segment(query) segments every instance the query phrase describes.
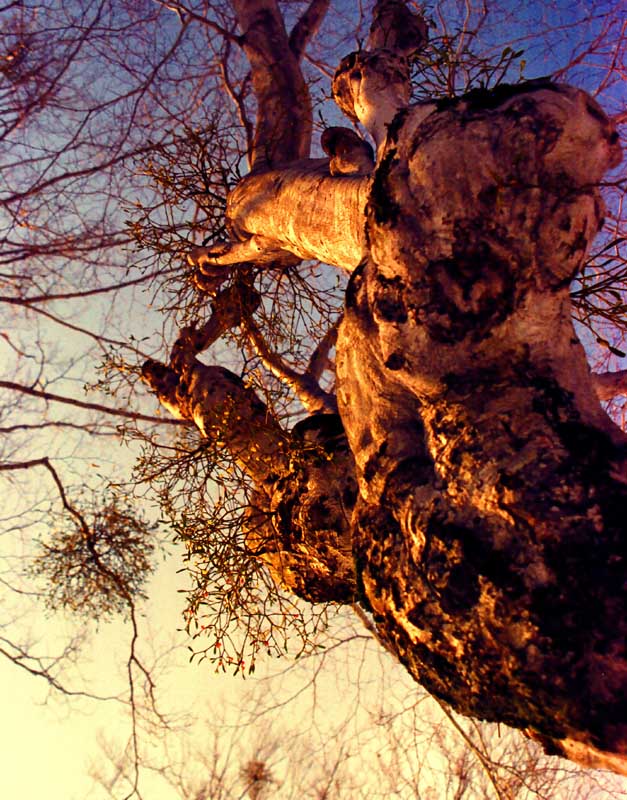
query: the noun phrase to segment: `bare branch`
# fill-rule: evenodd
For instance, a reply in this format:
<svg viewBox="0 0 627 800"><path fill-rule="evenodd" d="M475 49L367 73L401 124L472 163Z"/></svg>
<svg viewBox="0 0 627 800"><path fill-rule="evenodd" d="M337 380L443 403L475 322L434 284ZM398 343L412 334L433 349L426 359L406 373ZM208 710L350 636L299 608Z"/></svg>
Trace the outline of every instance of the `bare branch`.
<svg viewBox="0 0 627 800"><path fill-rule="evenodd" d="M61 403L88 410L92 410L107 414L137 421L142 421L161 424L174 425L186 424L179 420L175 420L147 415L136 412L126 411L105 406L101 404L83 401L32 388L21 384L2 380L0 383L0 388L6 389L53 402Z"/></svg>
<svg viewBox="0 0 627 800"><path fill-rule="evenodd" d="M310 149L312 126L311 102L307 85L304 80L296 58L290 49L288 37L276 0L231 0L243 33L241 41L252 70L252 83L258 106L255 135L251 157L252 169L257 170L307 157ZM283 56L278 60L277 53Z"/></svg>
<svg viewBox="0 0 627 800"><path fill-rule="evenodd" d="M299 62L302 58L308 44L317 32L322 21L327 12L329 5L329 0L312 0L310 4L298 21L291 32L289 39L289 48Z"/></svg>
<svg viewBox="0 0 627 800"><path fill-rule="evenodd" d="M237 110L239 120L245 132L247 145L246 150L248 155L249 167L251 166L250 161L254 137L254 128L247 111L245 103L246 91L246 86L250 80L250 73L248 73L238 91L234 88L228 69L228 61L230 50L230 40L226 40L224 54L220 61L220 68L224 87L227 93Z"/></svg>
<svg viewBox="0 0 627 800"><path fill-rule="evenodd" d="M0 637L0 654L16 666L24 670L34 677L42 678L55 690L68 697L78 697L106 701L112 700L120 702L121 698L111 695L100 695L80 690L71 690L53 674L48 663L59 661L60 657L41 657L34 655L5 637Z"/></svg>
<svg viewBox="0 0 627 800"><path fill-rule="evenodd" d="M43 466L49 471L56 485L64 508L78 523L84 535L89 536L89 527L83 515L69 502L62 482L57 472L47 457L21 462L11 462L0 464L0 471L12 471L32 468L38 466Z"/></svg>
<svg viewBox="0 0 627 800"><path fill-rule="evenodd" d="M124 341L112 339L104 335L93 332L84 327L73 324L62 318L43 309L32 303L28 303L28 306L31 311L42 316L59 325L80 334L87 336L95 341L104 349L104 345L106 344L124 348L144 358L148 356L137 348Z"/></svg>
<svg viewBox="0 0 627 800"><path fill-rule="evenodd" d="M96 436L119 436L118 432L114 429L108 430L101 430L99 425L77 424L65 421L51 421L32 424L18 424L10 426L0 427L0 434L9 434L21 431L29 431L40 430L48 428L66 428L76 430Z"/></svg>
<svg viewBox="0 0 627 800"><path fill-rule="evenodd" d="M306 372L306 374L316 381L319 381L324 371L329 365L329 352L336 345L338 330L343 318L341 314L331 327L327 331L324 336L318 344L311 356Z"/></svg>
<svg viewBox="0 0 627 800"><path fill-rule="evenodd" d="M30 297L22 297L0 296L0 302L17 305L29 305L35 303L44 303L72 299L85 298L116 291L132 286L136 286L149 281L161 275L162 277L164 270L152 272L135 279L114 284L82 291L41 294Z"/></svg>
<svg viewBox="0 0 627 800"><path fill-rule="evenodd" d="M182 24L184 24L191 19L198 22L218 34L225 39L237 44L241 44L241 37L234 34L213 20L194 11L185 4L174 0L152 0L157 4L175 13L179 18Z"/></svg>
<svg viewBox="0 0 627 800"><path fill-rule="evenodd" d="M285 363L283 359L269 348L259 329L252 320L247 320L243 325L253 346L264 364L269 370L273 374L293 391L302 403L306 410L311 413L337 413L337 405L335 397L321 389L313 374L301 374Z"/></svg>

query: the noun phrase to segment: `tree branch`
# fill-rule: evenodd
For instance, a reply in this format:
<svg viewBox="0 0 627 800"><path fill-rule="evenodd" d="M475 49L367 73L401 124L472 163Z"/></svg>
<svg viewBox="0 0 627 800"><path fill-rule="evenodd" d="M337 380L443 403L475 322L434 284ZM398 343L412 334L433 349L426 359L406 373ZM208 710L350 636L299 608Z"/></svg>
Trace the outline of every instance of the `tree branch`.
<svg viewBox="0 0 627 800"><path fill-rule="evenodd" d="M245 104L245 91L246 85L250 80L250 72L245 78L241 86L239 91L236 91L232 84L228 71L228 60L230 52L230 40L226 40L224 54L220 61L220 67L224 88L235 106L241 124L245 131L249 166L254 136L254 129L247 112Z"/></svg>
<svg viewBox="0 0 627 800"><path fill-rule="evenodd" d="M261 300L260 295L247 283L245 275L242 280L237 281L217 295L212 304L212 312L209 320L200 327L190 326L182 329L172 348L170 364L173 370L184 377L187 369L194 366L196 356L214 343L227 331L239 325L243 318L249 318L259 305Z"/></svg>
<svg viewBox="0 0 627 800"><path fill-rule="evenodd" d="M81 513L73 506L69 502L62 482L57 472L47 457L21 462L11 462L0 464L0 471L12 471L32 468L38 466L43 466L49 471L56 485L64 508L78 523L84 535L88 538L90 531L89 526Z"/></svg>
<svg viewBox="0 0 627 800"><path fill-rule="evenodd" d="M337 413L337 404L334 396L321 389L315 377L309 373L301 374L288 365L279 355L270 349L258 328L252 320L246 320L243 326L248 335L249 339L266 367L273 374L294 392L309 413Z"/></svg>
<svg viewBox="0 0 627 800"><path fill-rule="evenodd" d="M327 12L329 5L329 0L313 0L295 25L289 37L289 48L299 62L301 60L308 44L317 32L322 21Z"/></svg>
<svg viewBox="0 0 627 800"><path fill-rule="evenodd" d="M42 678L55 690L68 697L82 697L104 701L112 700L122 702L121 698L111 695L100 695L78 690L69 689L56 677L52 674L51 669L45 662L43 657L33 655L20 646L11 641L5 637L0 637L0 654L16 666L24 670L34 677ZM51 666L70 654L67 649L64 653L58 656L45 659L54 662Z"/></svg>
<svg viewBox="0 0 627 800"><path fill-rule="evenodd" d="M36 295L32 297L22 297L0 296L0 302L17 305L29 306L34 303L52 302L60 300L77 299L81 299L104 293L114 292L128 287L138 285L157 277L162 277L165 270L159 270L128 281L123 281L119 283L83 291L53 293Z"/></svg>
<svg viewBox="0 0 627 800"><path fill-rule="evenodd" d="M124 411L120 409L115 409L101 404L82 401L75 399L36 389L12 382L1 380L0 387L10 390L46 400L107 414L137 421L143 421L161 424L176 425L185 424L178 420L162 418L146 415L136 412Z"/></svg>
<svg viewBox="0 0 627 800"><path fill-rule="evenodd" d="M177 15L182 24L185 24L188 20L192 19L207 27L228 41L241 45L241 38L228 30L211 19L195 12L183 3L172 0L152 0L159 5L171 11Z"/></svg>
<svg viewBox="0 0 627 800"><path fill-rule="evenodd" d="M343 318L343 313L338 318L327 331L315 349L311 356L306 372L307 375L318 382L324 371L329 365L329 352L335 345L337 340L338 330Z"/></svg>
<svg viewBox="0 0 627 800"><path fill-rule="evenodd" d="M252 170L259 170L309 156L312 128L312 110L308 88L300 70L298 61L290 49L287 33L276 0L231 0L243 33L241 39L242 45L251 67L253 88L257 102L257 121L251 157Z"/></svg>
<svg viewBox="0 0 627 800"><path fill-rule="evenodd" d="M63 421L49 421L35 424L18 424L4 427L0 427L0 434L10 434L19 431L28 431L41 430L45 428L67 428L81 431L90 435L97 436L109 436L113 437L119 435L115 429L107 430L101 430L98 425L84 425Z"/></svg>

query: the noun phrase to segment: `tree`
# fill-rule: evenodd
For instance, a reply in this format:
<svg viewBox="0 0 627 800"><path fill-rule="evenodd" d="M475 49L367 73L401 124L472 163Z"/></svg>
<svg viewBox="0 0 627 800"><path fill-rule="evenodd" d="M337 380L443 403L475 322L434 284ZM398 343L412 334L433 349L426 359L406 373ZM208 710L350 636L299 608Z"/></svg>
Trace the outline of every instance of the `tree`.
<svg viewBox="0 0 627 800"><path fill-rule="evenodd" d="M204 275L219 281L220 267L312 257L353 271L337 343L337 400L347 443L334 429L327 459L290 498L290 514L272 497L293 471L284 434L233 376L199 364L192 354L206 346L206 337L177 341L169 370L148 361L143 373L164 402L212 438L216 415L228 407L230 438L224 442L264 494L258 504L274 526L261 541L288 543L303 501L339 506L347 524L335 525L324 559L320 529L307 521L298 534L313 546L307 560L326 567L330 576L352 572L338 557L337 538L352 542L361 601L372 610L381 636L421 683L456 709L526 729L563 755L621 769L624 740L624 524L619 510L625 501L624 436L601 409L585 356L572 328L568 286L584 262L604 216L597 185L607 171L620 163L618 135L598 105L582 92L543 80L410 107L409 56L425 47L426 24L399 2L378 3L366 49L345 57L335 75L332 92L341 109L370 133L377 151L374 175L328 173L328 164L307 160L312 119L298 60L274 3L235 4L258 106L250 173L230 194L226 210L233 241L196 250L192 257ZM316 575L315 591L300 588L307 599L344 601L358 586L341 580L324 596ZM330 494L326 464L337 470L337 453L346 479L353 481L352 454L360 494L341 478ZM322 394L309 405L332 413L332 403ZM286 52L279 77L272 53ZM282 559L292 573L291 546Z"/></svg>
<svg viewBox="0 0 627 800"><path fill-rule="evenodd" d="M143 462L192 554L214 564L211 581L199 579L191 615L196 617L210 589L226 627L243 608L252 610L273 582L259 577L265 564L276 582L309 601L359 604L373 613L379 636L421 683L456 709L522 728L559 752L588 763L624 770L624 527L619 510L625 498L624 436L600 407L595 389L618 378L593 379L580 344L574 339L568 284L585 267L603 212L597 185L620 158L616 131L596 102L582 92L542 80L461 94L462 66L485 79L502 80L516 60L513 51L490 70L455 41L427 42L427 23L402 2L377 2L366 46L341 61L332 84L337 105L373 138L372 154L359 135L332 125L323 145L330 159L309 159L314 113L302 65L307 46L323 22L329 3L312 1L294 18L290 33L276 2L232 2L232 10L168 4L170 25L180 25L168 54L152 50L150 69L133 62L137 86L116 99L138 98L133 112L156 120L163 135L124 150L127 139L116 140L108 165L119 158L144 157L145 171L161 180L164 202L144 201L144 185L138 183L139 219L130 228L140 247L150 244L173 260L184 252L189 225L177 207L194 197L199 210L193 229L206 225L209 241L190 251L193 269L175 273L178 286L166 306L184 318L166 364L163 357L144 361L142 376L166 407L199 429L201 442L186 430L174 458L161 465L154 453ZM175 113L164 112L177 92L161 93L155 78L195 22L217 42L216 70L244 131L251 171L231 188L242 155L233 142L236 121L228 112L217 113L200 135L191 122L182 130ZM202 515L185 513L182 477L198 492L203 479L199 465L212 469L228 461L244 497L229 508L226 497L219 498L210 525ZM222 336L243 347L248 364L264 364L278 380L267 379L265 403L240 374L205 364L197 356ZM351 273L340 327L336 308L301 279L313 257ZM12 86L30 88L34 73L21 71L29 38L20 19L7 73ZM435 86L443 74L444 92L411 106L410 60ZM584 275L577 300L590 322L594 300L620 290ZM92 28L102 37L103 4L88 24L79 20L72 59ZM33 385L4 381L3 387L55 403L63 396ZM249 638L261 650L278 627L262 615ZM49 185L36 180L28 192L15 190L5 201L18 208L28 195L38 197ZM296 396L311 415L294 425L283 424ZM23 111L54 100L55 77ZM323 326L317 346L308 353L301 344L312 328ZM603 240L599 257L613 258L621 236ZM51 185L71 185L83 170L69 169ZM211 317L194 321L207 297L213 297ZM33 310L39 301L18 295L10 299ZM95 341L119 347L120 340L97 333ZM276 313L276 303L290 296L291 311ZM167 78L178 88L182 72L172 67ZM58 231L53 240L55 256L64 256ZM127 21L144 33L147 18ZM154 422L156 417L127 412L138 421ZM233 536L216 537L222 522ZM62 153L74 154L71 135Z"/></svg>

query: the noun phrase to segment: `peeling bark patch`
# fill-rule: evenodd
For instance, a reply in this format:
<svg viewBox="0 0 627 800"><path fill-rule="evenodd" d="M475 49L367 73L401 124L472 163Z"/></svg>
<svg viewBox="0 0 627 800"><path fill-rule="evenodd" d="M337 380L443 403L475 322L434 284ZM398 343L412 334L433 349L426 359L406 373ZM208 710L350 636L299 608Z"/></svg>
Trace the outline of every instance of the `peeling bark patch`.
<svg viewBox="0 0 627 800"><path fill-rule="evenodd" d="M469 337L474 341L480 341L490 334L494 327L505 319L514 311L517 295L513 266L495 256L485 242L474 252L462 252L463 235L460 231L457 242L459 251L454 258L431 262L424 270L424 279L412 287L412 305L418 301L417 305L421 312L420 317L436 341L452 343ZM417 300L422 296L425 300Z"/></svg>
<svg viewBox="0 0 627 800"><path fill-rule="evenodd" d="M311 602L328 602L349 603L354 601L357 589L354 571L350 522L358 491L354 473L354 464L339 416L332 414L317 414L302 420L293 430L293 447L291 452L289 473L280 477L270 489L272 510L263 529L253 532L249 545L254 552L260 552L277 580L299 596Z"/></svg>
<svg viewBox="0 0 627 800"><path fill-rule="evenodd" d="M387 141L392 144L397 142L399 133L405 122L408 114L408 109L406 108L400 110L396 115L388 127L388 132Z"/></svg>
<svg viewBox="0 0 627 800"><path fill-rule="evenodd" d="M360 291L364 282L364 273L368 262L365 258L356 268L349 279L345 294L345 302L347 309L357 309L359 306L359 299Z"/></svg>
<svg viewBox="0 0 627 800"><path fill-rule="evenodd" d="M380 462L382 458L387 453L388 444L386 440L384 440L379 447L376 453L369 458L364 469L364 477L367 482L371 481L374 476L378 474L380 466Z"/></svg>
<svg viewBox="0 0 627 800"><path fill-rule="evenodd" d="M387 358L385 362L385 367L392 371L402 370L406 363L405 355L400 351L395 351L394 353L390 354Z"/></svg>

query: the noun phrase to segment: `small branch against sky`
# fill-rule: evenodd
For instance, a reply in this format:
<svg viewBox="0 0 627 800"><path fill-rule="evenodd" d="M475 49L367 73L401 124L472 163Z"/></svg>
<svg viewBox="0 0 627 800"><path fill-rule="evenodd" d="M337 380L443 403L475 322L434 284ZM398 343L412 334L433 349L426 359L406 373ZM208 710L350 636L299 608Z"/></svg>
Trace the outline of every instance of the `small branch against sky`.
<svg viewBox="0 0 627 800"><path fill-rule="evenodd" d="M49 402L77 407L127 419L169 425L181 425L181 421L141 414L99 404L80 400L37 389L10 381L0 381L0 387L9 390L45 400Z"/></svg>

